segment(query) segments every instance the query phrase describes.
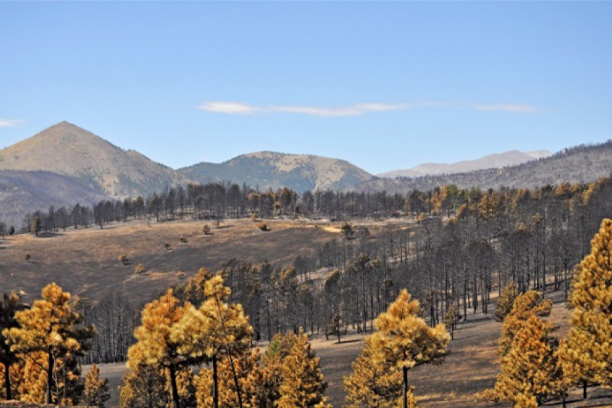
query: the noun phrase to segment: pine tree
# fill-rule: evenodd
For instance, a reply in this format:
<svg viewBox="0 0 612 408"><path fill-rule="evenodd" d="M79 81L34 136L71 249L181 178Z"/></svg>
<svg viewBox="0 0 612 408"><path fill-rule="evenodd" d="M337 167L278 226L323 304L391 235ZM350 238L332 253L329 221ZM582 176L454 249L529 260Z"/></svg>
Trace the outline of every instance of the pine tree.
<svg viewBox="0 0 612 408"><path fill-rule="evenodd" d="M83 355L89 346L88 341L94 334L93 326L84 327L80 325L82 318L76 311L78 302L53 282L42 289L43 300L36 300L30 309L17 312L15 316L20 326L5 331L4 335L8 338L12 351L26 355L32 360L34 355L44 355L46 360L42 364L46 381L46 403L54 403L53 393L57 402L70 400L77 401L82 385L78 382L80 373L76 357Z"/></svg>
<svg viewBox="0 0 612 408"><path fill-rule="evenodd" d="M204 302L205 298L205 283L214 276L211 270L203 267L199 269L195 276L189 279L188 283L185 288L184 292L184 296L185 300L198 307Z"/></svg>
<svg viewBox="0 0 612 408"><path fill-rule="evenodd" d="M301 328L295 342L289 354L283 361L283 365L281 370L282 378L282 382L279 389L280 397L278 404L278 408L331 408L323 394L328 385L323 379L323 375L320 368L320 360L315 354L311 347L307 337Z"/></svg>
<svg viewBox="0 0 612 408"><path fill-rule="evenodd" d="M495 312L495 316L498 321L503 321L506 316L511 312L515 299L518 297L519 293L518 287L512 279L503 289L501 294L498 300Z"/></svg>
<svg viewBox="0 0 612 408"><path fill-rule="evenodd" d="M256 408L263 406L270 406L265 403L266 397L262 386L264 381L262 371L260 367L260 355L258 349L254 349L235 357L233 361L239 384L239 391L235 385L232 370L227 356L223 356L218 363L218 373L217 384L220 391L218 405L221 408L234 408L238 406L238 391L242 392L243 407ZM197 404L199 408L212 408L214 405L213 393L214 385L214 373L212 369L205 368L198 374L196 395L197 399Z"/></svg>
<svg viewBox="0 0 612 408"><path fill-rule="evenodd" d="M218 375L219 363L223 357L227 358L234 383L239 407L244 408L242 392L234 359L246 353L250 347L253 331L243 310L241 305L227 303L232 290L225 286L221 275L219 274L205 282L205 294L206 300L198 309L190 304L186 304L184 316L172 331L171 338L174 343L182 345L176 351L193 363L212 363L213 374L213 384L218 384ZM217 408L219 399L219 387L213 387L213 406Z"/></svg>
<svg viewBox="0 0 612 408"><path fill-rule="evenodd" d="M18 355L13 351L8 343L4 333L13 328L18 328L19 325L15 315L19 311L25 309L25 305L21 301L17 293L14 292L10 294L3 294L3 299L0 303L0 328L4 328L0 332L0 363L3 370L1 379L4 385L4 398L10 400L13 398L11 373L16 371L16 367L11 367L18 362Z"/></svg>
<svg viewBox="0 0 612 408"><path fill-rule="evenodd" d="M177 373L183 368L195 363L196 361L181 353L181 349L188 340L187 336L177 336L175 331L180 330L178 323L185 314L185 309L181 307L177 298L173 296L173 292L170 288L164 296L146 305L142 313L142 325L135 329L134 336L139 341L128 350L128 366L135 369L141 365L151 365L161 367L168 370L170 380L172 400L175 408L180 408L180 401L177 380Z"/></svg>
<svg viewBox="0 0 612 408"><path fill-rule="evenodd" d="M30 227L30 233L35 235L38 236L41 228L41 221L39 216L37 214L33 219L31 224Z"/></svg>
<svg viewBox="0 0 612 408"><path fill-rule="evenodd" d="M551 324L537 317L534 312L529 317L521 322L520 327L515 333L510 347L501 359L501 372L498 376L494 389L485 392L485 398L495 401L503 400L512 402L516 408L535 408L541 405L545 398L562 395L565 389L562 373L557 359L555 342L548 336L553 328Z"/></svg>
<svg viewBox="0 0 612 408"><path fill-rule="evenodd" d="M100 371L97 365L93 365L85 378L84 400L87 406L91 406L104 407L105 402L110 399L108 384L108 379L104 378L100 378Z"/></svg>
<svg viewBox="0 0 612 408"><path fill-rule="evenodd" d="M606 387L612 387L612 343L611 339L612 327L612 220L606 218L602 223L599 232L591 242L591 253L585 257L578 268L573 284L571 299L574 309L571 318L571 328L567 340L561 348L560 356L564 370L569 379L575 384L582 383L586 399L586 387L588 383L599 384Z"/></svg>
<svg viewBox="0 0 612 408"><path fill-rule="evenodd" d="M403 393L403 408L408 408L411 393L408 384L408 370L417 366L441 361L448 352L448 344L450 340L450 336L442 324L431 329L419 315L421 311L418 300L413 300L406 290L402 290L396 300L389 306L388 310L380 315L375 322L375 326L378 331L372 338L372 346L380 351L382 358L389 364L393 365L402 371Z"/></svg>
<svg viewBox="0 0 612 408"><path fill-rule="evenodd" d="M23 383L24 375L23 370L24 362L23 358L19 358L17 362L12 364L13 365L8 366L8 371L10 388L0 387L0 399L4 399L9 400L8 396L15 400L19 400L21 396L20 392L20 388ZM0 378L4 382L6 382L6 366L0 364ZM8 388L10 391L10 396L5 392Z"/></svg>
<svg viewBox="0 0 612 408"><path fill-rule="evenodd" d="M44 352L34 352L28 354L23 367L23 377L18 389L20 401L25 401L39 403L44 403L46 399L47 377L45 364L49 360ZM62 365L61 361L55 361L55 367ZM56 388L60 388L59 383Z"/></svg>
<svg viewBox="0 0 612 408"><path fill-rule="evenodd" d="M521 329L525 321L534 315L539 316L546 316L550 314L552 307L552 302L549 300L543 300L539 292L533 291L530 291L518 296L515 301L512 309L509 315L504 320L502 327L502 333L499 342L498 353L503 357L510 349L517 332Z"/></svg>
<svg viewBox="0 0 612 408"><path fill-rule="evenodd" d="M262 380L260 384L260 392L266 407L276 407L280 398L280 387L283 381L283 376L282 369L284 365L284 360L290 353L297 341L297 336L292 332L288 332L284 335L276 334L268 346L262 359Z"/></svg>
<svg viewBox="0 0 612 408"><path fill-rule="evenodd" d="M362 407L379 408L396 408L402 406L402 393L403 389L402 376L402 371L395 366L388 364L373 344L371 335L365 341L364 347L357 358L352 364L352 374L343 380L346 396L347 408L358 408ZM413 401L408 407L417 407ZM410 391L412 401L412 390Z"/></svg>
<svg viewBox="0 0 612 408"><path fill-rule="evenodd" d="M123 385L120 389L120 408L166 408L170 402L166 390L167 379L163 369L150 365L140 364L135 366L131 366L123 376Z"/></svg>
<svg viewBox="0 0 612 408"><path fill-rule="evenodd" d="M454 339L454 333L457 324L460 318L460 315L458 305L454 302L448 309L445 314L444 318L443 323L447 329L450 333L452 339Z"/></svg>

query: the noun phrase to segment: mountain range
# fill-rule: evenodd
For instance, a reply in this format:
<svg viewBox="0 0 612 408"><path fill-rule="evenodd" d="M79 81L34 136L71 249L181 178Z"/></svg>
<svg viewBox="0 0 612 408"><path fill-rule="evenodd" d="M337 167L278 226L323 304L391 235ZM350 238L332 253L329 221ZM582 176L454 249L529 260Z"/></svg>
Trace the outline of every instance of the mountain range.
<svg viewBox="0 0 612 408"><path fill-rule="evenodd" d="M522 152L517 150L513 150L502 153L491 154L478 159L462 161L454 163L427 163L419 165L410 169L391 171L377 175L383 178L412 177L417 177L429 175L434 175L463 173L478 170L504 167L517 165L537 159L549 157L553 154L546 150L530 152Z"/></svg>
<svg viewBox="0 0 612 408"><path fill-rule="evenodd" d="M352 189L365 192L385 191L389 193L404 193L414 190L427 191L437 186L450 185L456 185L460 188L478 187L483 189L507 187L512 188L534 188L566 182L573 184L589 183L603 177L612 175L612 140L599 144L577 146L565 149L548 157L530 161L518 165L494 169L485 169L462 173L435 175L428 175L417 177L380 178L359 184Z"/></svg>
<svg viewBox="0 0 612 408"><path fill-rule="evenodd" d="M301 193L307 190L381 191L405 193L412 189L427 190L437 185L456 184L460 187L531 187L562 182L588 182L612 172L612 142L596 145L575 147L552 155L546 150L531 152L512 151L489 155L479 159L447 164L428 163L406 170L398 170L375 176L344 160L311 155L288 154L265 151L241 155L222 163L200 163L176 170L151 160L135 150L125 150L88 131L67 122L62 122L48 128L37 134L0 151L0 221L17 223L25 213L55 205L89 204L104 199L121 199L161 191L168 187L186 183L233 182L265 190L272 188L288 187Z"/></svg>

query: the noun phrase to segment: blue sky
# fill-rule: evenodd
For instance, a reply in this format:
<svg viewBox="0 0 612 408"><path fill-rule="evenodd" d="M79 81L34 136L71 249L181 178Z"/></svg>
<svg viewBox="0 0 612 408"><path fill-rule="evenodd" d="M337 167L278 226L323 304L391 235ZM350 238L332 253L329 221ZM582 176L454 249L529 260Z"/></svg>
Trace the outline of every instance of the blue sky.
<svg viewBox="0 0 612 408"><path fill-rule="evenodd" d="M315 154L343 158L373 173L408 167L425 162L450 162L513 149L555 151L575 144L612 140L612 2L238 2L32 3L0 2L0 148L22 140L63 119L88 129L124 148L136 149L157 161L176 168L202 161L219 162L243 153L262 150Z"/></svg>

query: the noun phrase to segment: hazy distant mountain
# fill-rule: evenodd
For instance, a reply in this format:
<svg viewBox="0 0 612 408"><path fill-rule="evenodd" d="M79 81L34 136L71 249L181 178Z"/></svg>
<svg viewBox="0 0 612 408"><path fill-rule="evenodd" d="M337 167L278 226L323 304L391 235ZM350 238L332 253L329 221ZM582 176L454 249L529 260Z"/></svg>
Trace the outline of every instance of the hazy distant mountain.
<svg viewBox="0 0 612 408"><path fill-rule="evenodd" d="M470 172L444 175L432 175L409 178L400 177L395 179L379 179L362 183L355 188L359 191L386 191L390 193L404 193L415 189L426 191L438 186L454 184L462 188L479 187L484 189L506 187L531 188L564 182L575 183L585 183L594 181L600 177L612 175L612 140L605 143L594 145L583 145L567 149L548 157L513 166L496 169L479 170Z"/></svg>
<svg viewBox="0 0 612 408"><path fill-rule="evenodd" d="M81 184L74 178L44 171L20 171L2 170L0 174L0 220L7 225L13 225L19 229L23 216L27 213L42 209L47 210L51 204L57 208L63 206L71 206L77 203L84 205L90 205L107 197Z"/></svg>
<svg viewBox="0 0 612 408"><path fill-rule="evenodd" d="M428 163L419 165L410 169L392 171L380 174L377 176L386 178L407 177L416 177L428 175L433 175L463 173L483 169L499 168L521 164L532 160L544 158L551 156L550 152L546 150L542 150L533 152L522 152L517 150L513 150L502 153L488 155L479 159L462 161L448 164L444 163Z"/></svg>
<svg viewBox="0 0 612 408"><path fill-rule="evenodd" d="M186 178L171 168L154 162L136 151L122 149L84 129L66 122L62 122L45 130L30 138L8 147L0 151L0 170L42 170L73 177L86 186L103 194L116 198L146 194L161 190L168 186L187 182Z"/></svg>
<svg viewBox="0 0 612 408"><path fill-rule="evenodd" d="M285 154L272 152L259 152L239 156L228 161L219 164L211 163L200 163L192 166L179 169L182 174L189 178L202 183L213 181L230 181L238 183L242 183L262 189L288 187L299 192L320 189L344 189L374 178L372 175L344 160L308 155Z"/></svg>

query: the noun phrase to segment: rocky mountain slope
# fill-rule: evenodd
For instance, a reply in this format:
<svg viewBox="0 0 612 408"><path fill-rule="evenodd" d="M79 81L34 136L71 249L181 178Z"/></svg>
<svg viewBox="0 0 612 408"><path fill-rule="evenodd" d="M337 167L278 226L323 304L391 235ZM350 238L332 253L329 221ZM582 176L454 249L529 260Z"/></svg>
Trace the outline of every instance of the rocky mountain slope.
<svg viewBox="0 0 612 408"><path fill-rule="evenodd" d="M168 167L154 162L136 151L122 149L88 131L67 122L61 122L27 139L6 148L0 151L0 170L24 170L29 171L42 170L73 177L82 184L102 194L117 198L121 198L160 191L167 186L188 182L183 175Z"/></svg>
<svg viewBox="0 0 612 408"><path fill-rule="evenodd" d="M192 166L179 169L182 174L189 178L202 183L213 181L231 181L265 189L271 188L288 187L300 192L319 189L341 189L350 188L361 182L375 179L372 175L344 160L308 155L285 154L272 152L259 152L240 156L219 164L211 163L200 163Z"/></svg>
<svg viewBox="0 0 612 408"><path fill-rule="evenodd" d="M77 203L84 205L90 205L108 197L80 183L74 178L44 171L18 171L2 170L0 174L0 220L7 226L13 225L19 230L23 216L27 213L42 209L47 210L51 204L57 207L66 206L71 206Z"/></svg>
<svg viewBox="0 0 612 408"><path fill-rule="evenodd" d="M405 193L411 190L418 189L424 191L443 185L454 184L462 188L479 187L484 189L505 187L530 188L563 182L576 183L587 183L612 173L612 140L601 144L583 145L566 149L551 156L513 166L496 169L491 169L445 175L431 175L419 177L373 180L359 184L355 189L359 191L386 191L390 193Z"/></svg>
<svg viewBox="0 0 612 408"><path fill-rule="evenodd" d="M522 152L517 150L513 150L502 153L488 155L478 159L462 161L454 163L427 163L416 166L410 169L391 171L377 175L384 178L411 177L418 177L428 175L436 175L461 173L484 169L499 168L521 164L530 161L551 156L551 153L545 150L530 152Z"/></svg>

